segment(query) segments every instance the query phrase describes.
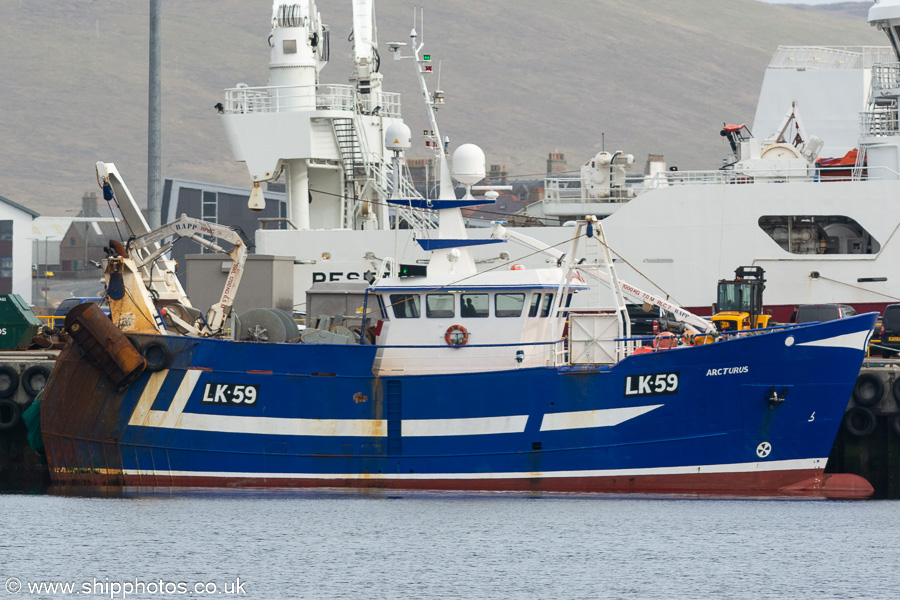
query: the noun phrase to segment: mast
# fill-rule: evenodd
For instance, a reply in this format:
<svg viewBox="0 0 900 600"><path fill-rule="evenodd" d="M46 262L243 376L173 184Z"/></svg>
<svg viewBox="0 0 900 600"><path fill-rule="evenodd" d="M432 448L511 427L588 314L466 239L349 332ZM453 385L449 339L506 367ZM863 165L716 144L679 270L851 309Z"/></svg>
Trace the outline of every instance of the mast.
<svg viewBox="0 0 900 600"><path fill-rule="evenodd" d="M149 9L149 56L148 109L148 175L147 198L147 214L150 228L160 227L161 217L162 188L161 183L161 88L160 65L160 0L150 0Z"/></svg>

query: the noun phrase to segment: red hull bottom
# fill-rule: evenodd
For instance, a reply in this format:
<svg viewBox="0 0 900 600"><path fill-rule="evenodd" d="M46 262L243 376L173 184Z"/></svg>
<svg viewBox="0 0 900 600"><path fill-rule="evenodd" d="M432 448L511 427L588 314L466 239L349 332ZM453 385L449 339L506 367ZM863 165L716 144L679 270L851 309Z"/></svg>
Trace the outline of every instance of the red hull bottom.
<svg viewBox="0 0 900 600"><path fill-rule="evenodd" d="M873 495L874 489L865 478L850 474L826 474L820 469L782 471L678 475L649 475L629 477L559 477L487 479L343 479L273 478L229 476L194 476L159 474L123 474L57 473L54 479L57 483L105 488L114 487L164 488L200 487L214 488L325 488L460 491L481 491L660 494L727 496L796 496L847 499L867 498Z"/></svg>

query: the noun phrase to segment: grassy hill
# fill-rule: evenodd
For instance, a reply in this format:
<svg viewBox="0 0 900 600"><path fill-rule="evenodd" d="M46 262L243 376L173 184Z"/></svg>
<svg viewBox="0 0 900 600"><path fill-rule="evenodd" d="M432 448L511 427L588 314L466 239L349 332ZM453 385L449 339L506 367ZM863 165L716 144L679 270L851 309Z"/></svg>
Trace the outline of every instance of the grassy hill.
<svg viewBox="0 0 900 600"><path fill-rule="evenodd" d="M748 0L706 0L607 2L577 0L496 2L457 0L427 4L425 42L435 61L442 60L441 84L448 102L438 115L442 129L455 145L471 141L484 147L488 162L506 164L511 175L542 174L548 151L563 151L572 167L597 152L604 132L607 148L632 152L641 164L648 153L662 153L681 168L717 167L726 147L717 132L723 121L752 121L763 72L778 44L885 45L881 35L865 22L836 12L805 10ZM141 204L146 194L148 11L146 3L117 0L72 0L62 3L3 0L0 4L0 194L47 214L75 214L84 191L96 189L92 165L98 160L115 161ZM266 85L270 0L162 0L163 176L247 186L246 167L233 161L214 106L234 84ZM424 128L424 116L410 62L389 60L386 41L408 41L415 3L404 0L380 0L376 5L386 90L404 93L404 116L414 133ZM332 30L331 62L322 73L324 82L345 82L351 71L349 58L350 2L319 0L319 9ZM424 156L420 142L413 153Z"/></svg>

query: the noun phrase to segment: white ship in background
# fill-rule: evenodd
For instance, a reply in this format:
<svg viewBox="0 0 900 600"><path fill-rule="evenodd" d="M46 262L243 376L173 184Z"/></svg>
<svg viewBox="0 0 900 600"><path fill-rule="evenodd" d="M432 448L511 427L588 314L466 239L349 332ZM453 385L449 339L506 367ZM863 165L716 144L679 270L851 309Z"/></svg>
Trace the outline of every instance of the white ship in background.
<svg viewBox="0 0 900 600"><path fill-rule="evenodd" d="M900 42L900 0L881 0L870 9L869 22L888 33L892 48L780 47L767 69L752 130L739 124L723 128L735 153L722 168L709 171L668 171L662 162L651 163L650 173L637 186L625 178L634 157L621 152L601 153L586 162L579 177L547 177L545 199L526 212L558 221L559 226L528 227L528 235L553 244L570 240L573 229L562 224L585 215L605 216L604 227L621 276L645 289L661 292L692 311L708 314L718 279L731 277L737 265L763 266L767 277L766 303L777 320L787 320L796 304L833 302L851 304L859 310L878 310L900 299L899 211L894 204L900 196ZM227 91L222 118L236 159L246 162L255 185L285 175L290 220L296 229L256 231L257 253L295 256L295 302L316 281L356 280L380 268L380 257L402 255L409 264L421 263L428 256L413 239L434 234L429 214L410 208L390 208L386 201L394 192L389 168L395 153L385 143L385 133L403 131L399 95L383 92L372 0L353 1L353 46L355 69L349 85L319 85L318 73L328 59L328 29L322 23L313 0L285 5L275 1L268 86L255 88L241 86ZM493 268L505 263L539 266L532 249L491 244L473 249L477 262ZM414 30L411 47L420 80L432 69ZM443 164L449 150L434 125L425 138ZM421 199L405 176L396 196ZM443 103L443 93L423 87L426 103ZM399 60L406 44L391 43L390 52ZM253 193L251 207L258 206L262 195ZM470 237L491 235L486 226ZM823 157L838 159L830 169Z"/></svg>

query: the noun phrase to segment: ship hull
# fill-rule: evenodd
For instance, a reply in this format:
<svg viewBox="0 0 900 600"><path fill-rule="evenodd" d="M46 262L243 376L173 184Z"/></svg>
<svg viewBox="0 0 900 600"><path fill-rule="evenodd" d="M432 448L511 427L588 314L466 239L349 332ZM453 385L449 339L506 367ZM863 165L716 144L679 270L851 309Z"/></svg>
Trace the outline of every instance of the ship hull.
<svg viewBox="0 0 900 600"><path fill-rule="evenodd" d="M377 347L270 344L173 337L137 336L141 344L163 343L174 357L167 369L143 375L124 391L117 391L73 344L63 352L42 397L42 429L54 483L99 486L367 487L412 489L715 494L823 494L866 495L867 483L824 474L825 465L864 354L875 316L866 316L695 347L632 356L611 367L551 367L475 373L373 376ZM252 386L254 402L245 402ZM234 402L238 385L242 401Z"/></svg>

